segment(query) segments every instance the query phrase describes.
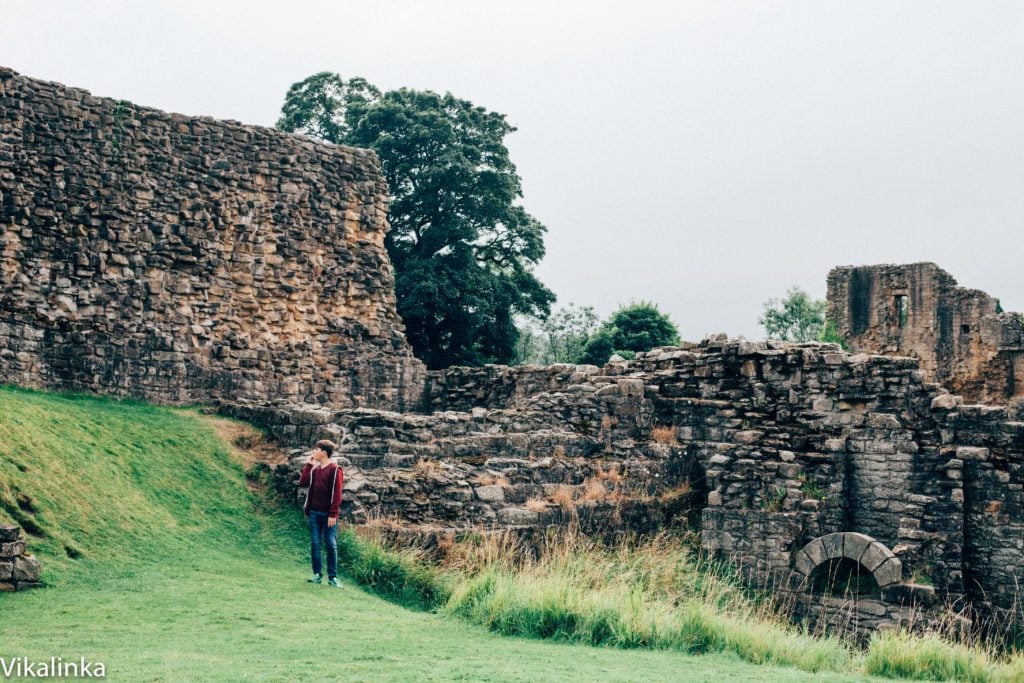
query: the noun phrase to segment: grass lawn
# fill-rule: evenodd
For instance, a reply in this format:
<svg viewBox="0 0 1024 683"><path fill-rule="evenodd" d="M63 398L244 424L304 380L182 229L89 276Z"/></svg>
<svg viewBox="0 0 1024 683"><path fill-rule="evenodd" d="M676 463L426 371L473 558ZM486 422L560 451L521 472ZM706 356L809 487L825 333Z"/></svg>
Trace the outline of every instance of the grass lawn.
<svg viewBox="0 0 1024 683"><path fill-rule="evenodd" d="M0 596L0 657L87 659L104 662L109 680L404 680L541 681L864 680L856 676L812 675L784 668L757 666L726 655L688 656L676 652L597 648L499 636L445 615L412 611L390 603L346 581L342 590L307 584L306 536L299 511L278 509L247 487L239 454L219 436L211 421L192 411L164 409L136 403L38 393L0 387L0 522L16 520L35 531L28 542L43 564L45 589Z"/></svg>

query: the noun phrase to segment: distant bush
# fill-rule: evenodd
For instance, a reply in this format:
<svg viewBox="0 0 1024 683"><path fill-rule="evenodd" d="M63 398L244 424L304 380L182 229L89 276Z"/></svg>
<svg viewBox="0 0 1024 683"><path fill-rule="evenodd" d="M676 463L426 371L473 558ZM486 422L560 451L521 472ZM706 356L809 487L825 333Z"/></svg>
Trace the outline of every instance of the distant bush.
<svg viewBox="0 0 1024 683"><path fill-rule="evenodd" d="M849 346L844 337L842 337L835 325L830 321L826 320L823 325L820 333L818 337L818 341L829 343L837 343L843 350L850 351Z"/></svg>
<svg viewBox="0 0 1024 683"><path fill-rule="evenodd" d="M638 352L647 351L655 347L677 345L680 341L678 329L667 314L662 313L654 303L641 301L619 308L591 337L584 349L580 362L598 365L604 365L612 354L617 353L625 358L631 358Z"/></svg>
<svg viewBox="0 0 1024 683"><path fill-rule="evenodd" d="M571 303L557 310L544 320L525 319L519 326L519 336L514 364L548 365L558 363L578 363L584 353L584 349L598 325L598 317L592 306L578 306Z"/></svg>
<svg viewBox="0 0 1024 683"><path fill-rule="evenodd" d="M768 337L788 341L797 342L816 341L822 333L826 304L824 300L813 299L803 290L798 287L791 287L783 299L772 298L765 302L762 316L758 322L764 327Z"/></svg>

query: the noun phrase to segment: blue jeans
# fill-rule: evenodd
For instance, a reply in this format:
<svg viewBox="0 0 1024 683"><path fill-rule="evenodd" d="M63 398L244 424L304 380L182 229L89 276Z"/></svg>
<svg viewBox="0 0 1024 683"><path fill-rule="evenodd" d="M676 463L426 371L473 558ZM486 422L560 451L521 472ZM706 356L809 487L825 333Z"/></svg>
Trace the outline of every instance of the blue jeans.
<svg viewBox="0 0 1024 683"><path fill-rule="evenodd" d="M328 578L335 578L337 574L337 542L338 526L337 522L333 527L328 527L328 513L311 510L308 520L311 536L311 548L312 570L314 574L322 575L322 559L321 555L322 537L326 537Z"/></svg>

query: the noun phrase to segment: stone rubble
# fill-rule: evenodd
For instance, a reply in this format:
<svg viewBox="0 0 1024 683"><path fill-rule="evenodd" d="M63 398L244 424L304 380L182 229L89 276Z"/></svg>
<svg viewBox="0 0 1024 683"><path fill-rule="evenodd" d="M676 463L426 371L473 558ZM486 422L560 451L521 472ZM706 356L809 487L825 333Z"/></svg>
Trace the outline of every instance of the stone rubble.
<svg viewBox="0 0 1024 683"><path fill-rule="evenodd" d="M10 592L24 590L39 586L41 567L37 559L27 551L26 541L21 537L21 528L16 525L0 525L0 592Z"/></svg>

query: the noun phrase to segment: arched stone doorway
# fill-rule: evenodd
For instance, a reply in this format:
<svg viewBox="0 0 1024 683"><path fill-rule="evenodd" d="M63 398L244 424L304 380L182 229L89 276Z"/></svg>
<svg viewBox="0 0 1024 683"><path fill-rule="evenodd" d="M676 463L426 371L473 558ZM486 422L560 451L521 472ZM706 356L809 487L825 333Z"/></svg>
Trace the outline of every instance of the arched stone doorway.
<svg viewBox="0 0 1024 683"><path fill-rule="evenodd" d="M849 560L858 564L870 573L880 589L900 582L902 577L902 565L899 559L882 543L864 534L853 532L841 532L822 536L811 541L794 555L794 569L809 579L820 565L836 560Z"/></svg>

